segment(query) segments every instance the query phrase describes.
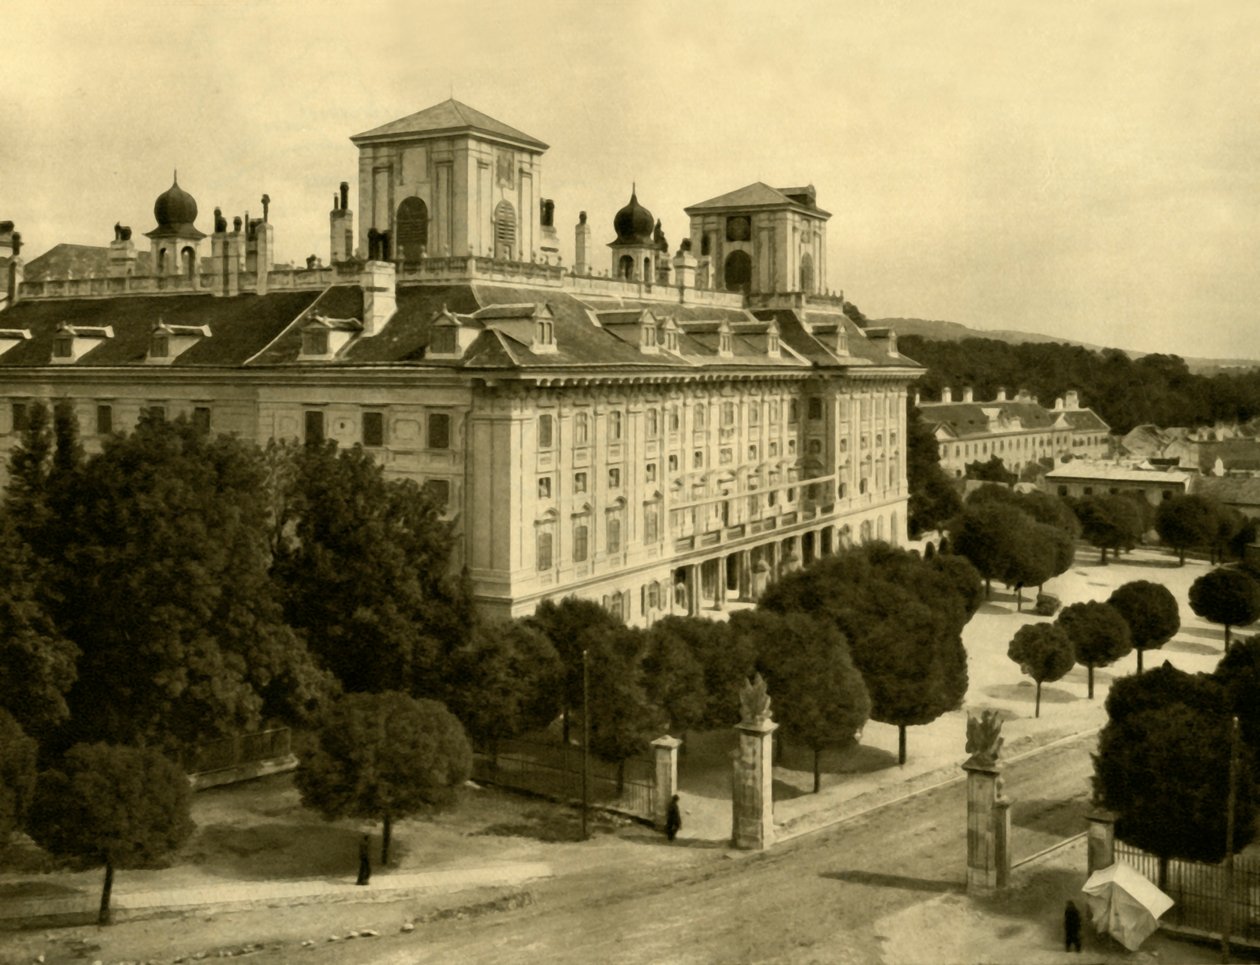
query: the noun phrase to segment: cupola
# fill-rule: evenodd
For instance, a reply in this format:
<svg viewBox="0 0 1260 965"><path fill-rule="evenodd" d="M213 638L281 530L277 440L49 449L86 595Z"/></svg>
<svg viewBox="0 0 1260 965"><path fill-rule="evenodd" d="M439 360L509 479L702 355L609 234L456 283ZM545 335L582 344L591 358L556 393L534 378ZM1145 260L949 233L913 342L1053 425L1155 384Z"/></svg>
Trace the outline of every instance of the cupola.
<svg viewBox="0 0 1260 965"><path fill-rule="evenodd" d="M617 243L637 245L653 245L656 221L650 211L638 203L636 190L632 186L632 195L627 205L618 211L614 217L613 225L617 236Z"/></svg>
<svg viewBox="0 0 1260 965"><path fill-rule="evenodd" d="M193 227L198 213L198 207L195 199L178 185L176 173L171 187L157 197L154 206L154 216L159 228L180 228Z"/></svg>

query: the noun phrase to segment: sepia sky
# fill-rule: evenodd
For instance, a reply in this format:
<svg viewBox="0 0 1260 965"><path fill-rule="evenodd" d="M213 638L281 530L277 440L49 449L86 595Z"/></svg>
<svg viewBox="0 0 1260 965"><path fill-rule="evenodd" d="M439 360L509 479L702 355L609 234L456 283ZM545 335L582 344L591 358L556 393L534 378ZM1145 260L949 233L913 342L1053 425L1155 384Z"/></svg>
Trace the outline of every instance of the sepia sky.
<svg viewBox="0 0 1260 965"><path fill-rule="evenodd" d="M347 137L453 96L551 145L543 161L542 194L556 200L556 222L569 264L577 212L587 210L600 251L633 182L675 249L687 228L683 207L758 180L779 186L813 183L829 221L829 288L840 289L868 315L943 318L978 327L1034 330L1096 344L1197 356L1260 358L1260 105L1260 5L1243 2L920 2L755 0L491 2L86 2L0 2L6 82L0 105L0 220L15 220L31 258L60 241L106 245L116 220L147 232L154 198L169 186L172 168L200 204L199 228L210 231L213 210L258 216L267 191L281 261L328 256L328 211L339 180L356 181L356 156Z"/></svg>

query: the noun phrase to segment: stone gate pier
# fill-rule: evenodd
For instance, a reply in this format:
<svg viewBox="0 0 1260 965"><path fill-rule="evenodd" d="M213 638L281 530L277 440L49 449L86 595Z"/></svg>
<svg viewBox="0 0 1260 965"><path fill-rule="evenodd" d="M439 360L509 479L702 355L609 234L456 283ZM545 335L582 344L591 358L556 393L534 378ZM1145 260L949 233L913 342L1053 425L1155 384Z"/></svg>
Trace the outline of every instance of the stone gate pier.
<svg viewBox="0 0 1260 965"><path fill-rule="evenodd" d="M741 721L736 726L738 745L732 756L732 847L743 850L760 850L770 847L773 842L773 799L772 736L778 725L771 720L770 701L764 681L758 673L741 691Z"/></svg>

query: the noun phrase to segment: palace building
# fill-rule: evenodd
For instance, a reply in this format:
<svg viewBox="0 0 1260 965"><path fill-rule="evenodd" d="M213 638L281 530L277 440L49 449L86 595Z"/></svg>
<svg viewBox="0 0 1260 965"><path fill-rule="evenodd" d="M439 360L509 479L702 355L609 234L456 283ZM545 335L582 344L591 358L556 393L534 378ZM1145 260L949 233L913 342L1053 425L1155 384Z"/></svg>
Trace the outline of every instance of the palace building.
<svg viewBox="0 0 1260 965"><path fill-rule="evenodd" d="M178 181L158 197L143 252L119 223L108 246L60 246L26 264L11 224L0 237L0 260L9 275L0 318L0 458L15 444L33 401L72 400L89 452L111 433L130 429L145 409L247 439L331 439L370 450L390 475L427 483L444 499L480 611L499 617L526 615L542 600L572 594L601 601L632 624L755 598L776 575L853 541L906 539L906 388L923 370L898 352L895 332L857 325L843 314L843 298L825 295L827 212L817 206L814 188L754 184L688 207L690 234L672 254L659 223L639 200L637 185L613 220L615 238L595 239L583 211L574 227L575 263L561 264L553 201L542 195L544 143L452 99L351 138L359 150L357 217L343 182L329 214L329 264L275 265L275 229L265 194L260 217L215 215L208 234L198 229L199 203Z"/></svg>

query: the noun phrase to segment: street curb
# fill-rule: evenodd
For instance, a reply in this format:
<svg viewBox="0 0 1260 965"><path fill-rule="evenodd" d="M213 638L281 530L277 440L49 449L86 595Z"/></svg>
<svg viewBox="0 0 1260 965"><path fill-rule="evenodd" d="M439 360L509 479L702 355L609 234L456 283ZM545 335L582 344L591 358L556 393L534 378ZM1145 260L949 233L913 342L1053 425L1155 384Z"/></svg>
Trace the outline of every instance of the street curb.
<svg viewBox="0 0 1260 965"><path fill-rule="evenodd" d="M798 831L786 829L782 832L776 827L775 844L783 843L823 831L876 812L883 808L892 806L945 787L962 782L966 779L966 773L959 773L951 777L850 814L842 814L817 826L805 828ZM1016 763L1063 745L1096 734L1102 729L1098 726L1061 737L1008 758L1002 763ZM952 766L927 773L927 775L948 773Z"/></svg>

